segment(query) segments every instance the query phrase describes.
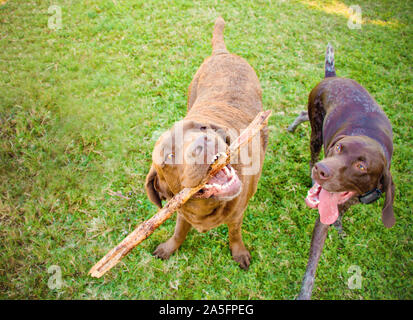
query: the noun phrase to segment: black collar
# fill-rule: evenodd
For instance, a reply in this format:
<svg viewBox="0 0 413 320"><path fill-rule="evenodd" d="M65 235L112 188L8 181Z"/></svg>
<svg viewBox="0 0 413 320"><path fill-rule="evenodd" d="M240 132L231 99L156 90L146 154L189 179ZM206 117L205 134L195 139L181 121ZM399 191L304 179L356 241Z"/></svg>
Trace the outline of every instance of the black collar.
<svg viewBox="0 0 413 320"><path fill-rule="evenodd" d="M380 198L382 193L383 192L376 188L364 194L359 196L358 198L361 203L365 204L369 204L374 202Z"/></svg>

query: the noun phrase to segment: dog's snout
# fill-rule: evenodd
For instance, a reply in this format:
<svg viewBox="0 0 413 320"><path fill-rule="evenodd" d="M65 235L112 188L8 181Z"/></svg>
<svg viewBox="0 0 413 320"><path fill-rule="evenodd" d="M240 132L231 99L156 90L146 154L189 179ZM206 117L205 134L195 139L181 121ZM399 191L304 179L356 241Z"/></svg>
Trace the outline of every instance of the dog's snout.
<svg viewBox="0 0 413 320"><path fill-rule="evenodd" d="M323 180L326 180L330 178L331 177L331 173L330 168L326 165L320 162L314 165L314 167L315 171L318 173L318 177Z"/></svg>
<svg viewBox="0 0 413 320"><path fill-rule="evenodd" d="M203 135L199 137L192 143L191 150L191 156L194 158L196 158L200 156L207 147L208 137L205 135Z"/></svg>
<svg viewBox="0 0 413 320"><path fill-rule="evenodd" d="M204 149L205 148L201 145L197 145L193 150L192 152L192 156L195 158L199 156L200 154L201 156L201 154Z"/></svg>
<svg viewBox="0 0 413 320"><path fill-rule="evenodd" d="M209 158L211 158L218 150L218 145L217 140L212 138L205 134L198 137L191 144L189 156L193 159L195 159L197 163L200 162L206 164Z"/></svg>

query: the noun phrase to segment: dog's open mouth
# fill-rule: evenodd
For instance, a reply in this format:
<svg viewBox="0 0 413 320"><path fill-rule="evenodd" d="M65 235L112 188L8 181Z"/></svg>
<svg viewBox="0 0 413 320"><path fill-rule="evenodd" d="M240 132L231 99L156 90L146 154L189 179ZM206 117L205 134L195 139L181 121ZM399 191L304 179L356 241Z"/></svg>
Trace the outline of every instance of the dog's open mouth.
<svg viewBox="0 0 413 320"><path fill-rule="evenodd" d="M213 197L222 200L230 200L234 198L240 194L242 188L242 184L237 174L231 165L228 165L218 172L215 176L211 177L207 183L204 188L197 192L194 196L196 198L209 198Z"/></svg>
<svg viewBox="0 0 413 320"><path fill-rule="evenodd" d="M334 223L337 219L339 215L338 205L345 202L355 195L356 192L352 191L342 192L330 192L322 188L322 186L316 182L313 186L308 192L307 196L305 200L306 204L311 208L318 208L320 216L320 221L324 224L330 225Z"/></svg>

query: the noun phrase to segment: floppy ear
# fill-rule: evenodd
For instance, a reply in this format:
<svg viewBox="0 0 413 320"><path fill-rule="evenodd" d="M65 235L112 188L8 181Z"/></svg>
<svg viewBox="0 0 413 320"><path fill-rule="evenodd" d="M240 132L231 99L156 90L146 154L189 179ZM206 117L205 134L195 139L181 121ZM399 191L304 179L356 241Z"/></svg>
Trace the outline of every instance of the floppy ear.
<svg viewBox="0 0 413 320"><path fill-rule="evenodd" d="M383 176L383 190L386 194L385 196L385 200L382 211L382 221L385 227L390 228L395 224L395 220L393 208L394 195L395 189L391 174L389 169L386 169L386 170Z"/></svg>
<svg viewBox="0 0 413 320"><path fill-rule="evenodd" d="M152 165L148 174L146 178L145 186L148 197L151 201L153 203L160 208L162 208L162 202L165 198L159 193L158 181L158 176L156 171L153 165Z"/></svg>

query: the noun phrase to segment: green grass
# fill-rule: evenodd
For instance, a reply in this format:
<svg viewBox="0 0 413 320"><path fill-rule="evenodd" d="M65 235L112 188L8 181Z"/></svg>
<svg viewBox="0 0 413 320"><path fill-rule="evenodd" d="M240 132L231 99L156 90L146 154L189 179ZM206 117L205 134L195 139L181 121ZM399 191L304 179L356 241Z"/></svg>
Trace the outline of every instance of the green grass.
<svg viewBox="0 0 413 320"><path fill-rule="evenodd" d="M335 48L337 73L341 76L353 78L367 89L388 114L394 129L394 153L392 172L396 186L395 209L397 224L391 229L385 229L380 220L383 198L376 204L352 207L343 220L346 237L342 240L334 229L330 230L317 272L313 299L412 299L412 136L412 51L412 1L360 1L364 22L361 30L348 29L346 11L355 1L206 1L199 4L183 0L157 2L124 0L52 1L62 8L62 30L48 29L50 1L8 0L0 9L0 298L65 299L295 299L299 291L307 260L313 224L318 212L307 208L303 200L311 181L308 175L309 147L309 125L304 123L293 136L285 130L298 112L305 108L309 91L322 79L325 47L329 40ZM257 72L262 86L264 108L274 110L270 122L270 139L261 180L244 216L243 238L252 255L252 263L248 272L240 269L230 256L226 226L222 226L204 234L192 230L180 250L166 262L153 258L150 252L173 233L174 219L169 220L102 279L93 279L86 275L90 267L139 223L157 212L144 193L144 180L150 166L152 149L157 136L186 114L186 89L200 64L211 52L210 42L214 20L220 14L226 21L225 37L228 50L245 58ZM60 289L48 289L48 268L53 265L61 267L64 284ZM361 289L350 290L347 285L350 265L359 265L363 279ZM112 195L111 190L126 195L129 199Z"/></svg>

